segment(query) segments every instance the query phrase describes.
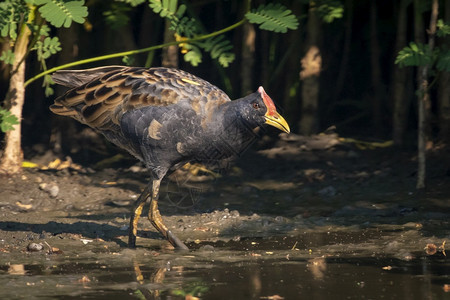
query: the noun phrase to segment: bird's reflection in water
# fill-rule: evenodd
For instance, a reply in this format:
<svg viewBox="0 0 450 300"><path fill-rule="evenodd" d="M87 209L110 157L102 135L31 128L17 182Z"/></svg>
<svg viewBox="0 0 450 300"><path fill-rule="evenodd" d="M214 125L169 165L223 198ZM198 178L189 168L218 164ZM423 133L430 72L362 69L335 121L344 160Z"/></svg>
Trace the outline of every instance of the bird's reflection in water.
<svg viewBox="0 0 450 300"><path fill-rule="evenodd" d="M161 291L156 287L161 286L165 278L165 275L170 265L166 267L156 269L156 271L152 274L148 280L150 285L146 284L146 281L140 267L139 263L135 260L133 260L133 263L136 281L141 285L136 292L140 294L146 299L160 299L161 295ZM149 288L151 285L154 289Z"/></svg>
<svg viewBox="0 0 450 300"><path fill-rule="evenodd" d="M145 268L145 264L140 263L134 259L133 264L134 273L136 281L139 285L134 291L135 296L141 299L161 299L170 296L180 296L186 299L196 300L210 289L203 281L194 280L196 281L185 280L185 267L180 265L172 266L169 260L164 266L154 269L149 276L148 269L141 269Z"/></svg>

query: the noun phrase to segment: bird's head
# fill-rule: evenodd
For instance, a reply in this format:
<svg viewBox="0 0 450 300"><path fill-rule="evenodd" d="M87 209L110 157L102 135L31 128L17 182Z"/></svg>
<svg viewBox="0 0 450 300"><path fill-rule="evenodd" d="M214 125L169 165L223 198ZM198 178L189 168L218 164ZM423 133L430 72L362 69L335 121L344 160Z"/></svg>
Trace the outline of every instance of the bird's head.
<svg viewBox="0 0 450 300"><path fill-rule="evenodd" d="M260 126L266 124L273 126L287 133L290 133L290 128L286 121L277 111L274 103L271 98L267 94L261 85L256 92L251 94L247 96L242 99L241 108L241 115L245 117L246 121L256 126Z"/></svg>

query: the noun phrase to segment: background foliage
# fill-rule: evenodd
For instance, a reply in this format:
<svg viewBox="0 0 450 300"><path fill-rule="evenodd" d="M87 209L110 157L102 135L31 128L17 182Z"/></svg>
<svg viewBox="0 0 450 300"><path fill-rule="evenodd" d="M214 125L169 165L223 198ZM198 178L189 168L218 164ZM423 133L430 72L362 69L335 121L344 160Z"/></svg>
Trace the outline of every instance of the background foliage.
<svg viewBox="0 0 450 300"><path fill-rule="evenodd" d="M433 51L429 51L426 41L415 42L411 1L406 13L409 25L405 34L408 44L398 50L395 46L398 23L397 17L401 1L375 0L375 24L368 22L373 9L371 0L316 0L252 1L250 8L247 1L118 0L114 1L8 0L0 3L1 64L0 99L4 98L14 56L11 50L18 33L19 25L32 7L37 7L35 24L30 25L33 35L27 60L27 79L53 66L116 52L135 50L163 43L165 32L170 29L174 38L179 42L179 67L206 79L222 88L234 99L246 94L245 82L249 81L253 91L261 84L284 110L284 114L295 131L304 111L301 91L305 83L298 78L302 67L300 62L306 53L310 34L307 24L312 10L319 18L317 44L320 48L321 58L318 120L321 131L335 124L339 133L367 138L391 139L393 107L390 96L393 92L393 79L396 66L417 66L429 63L433 65L433 78L450 69L449 24L445 16L445 6L449 4L442 0L438 25L437 44ZM24 146L31 146L37 143L50 144L53 117L47 110L54 93L50 76L46 76L28 86L23 122ZM162 62L162 50L148 52L84 65L79 68L113 64L160 66ZM245 45L243 26L202 41L184 42L190 39L225 28L245 18L255 28L253 45ZM408 145L414 145L417 114L413 102L408 102L405 138ZM440 131L439 118L438 88L432 94L432 132L437 139ZM404 97L413 99L416 87L414 71L408 74L406 82L410 92ZM17 120L0 110L1 129L6 130ZM424 36L429 13L428 1L424 1L422 11ZM371 117L375 101L380 109L382 122L377 124ZM375 50L381 72L376 75L370 62ZM243 77L243 69L251 61L251 74ZM379 85L373 86L374 75L378 77ZM372 47L375 40L378 50ZM250 56L244 54L250 48Z"/></svg>

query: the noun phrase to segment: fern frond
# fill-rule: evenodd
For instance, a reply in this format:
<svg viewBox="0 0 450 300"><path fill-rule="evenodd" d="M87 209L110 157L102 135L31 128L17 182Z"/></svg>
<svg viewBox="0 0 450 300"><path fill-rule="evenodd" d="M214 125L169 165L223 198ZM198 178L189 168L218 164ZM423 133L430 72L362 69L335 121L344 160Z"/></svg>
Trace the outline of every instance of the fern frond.
<svg viewBox="0 0 450 300"><path fill-rule="evenodd" d="M284 33L289 29L294 30L298 28L298 21L296 16L292 14L292 11L288 9L280 3L270 3L266 5L261 5L256 9L255 9L250 12L246 13L245 17L249 20L250 23L258 24L260 29Z"/></svg>
<svg viewBox="0 0 450 300"><path fill-rule="evenodd" d="M230 63L232 63L235 59L235 54L230 52L226 52L221 54L220 55L218 59L219 63L224 67L228 67Z"/></svg>
<svg viewBox="0 0 450 300"><path fill-rule="evenodd" d="M14 42L17 37L17 33L18 25L21 20L21 17L28 14L28 7L19 1L7 1L0 3L0 35L4 37L10 37Z"/></svg>
<svg viewBox="0 0 450 300"><path fill-rule="evenodd" d="M39 9L41 16L54 26L59 28L59 27L63 26L67 28L74 22L82 24L85 20L88 14L87 8L84 4L84 0L78 0L66 2L62 0L35 0L35 4L38 6L42 6Z"/></svg>
<svg viewBox="0 0 450 300"><path fill-rule="evenodd" d="M409 66L423 66L432 64L434 59L433 54L430 50L429 46L422 43L416 43L412 42L407 46L399 51L394 64L399 64L400 67Z"/></svg>
<svg viewBox="0 0 450 300"><path fill-rule="evenodd" d="M444 22L442 19L439 19L437 23L437 28L438 28L437 32L437 36L439 37L443 37L447 35L450 35L450 25L445 23Z"/></svg>
<svg viewBox="0 0 450 300"><path fill-rule="evenodd" d="M173 19L177 19L178 18L177 14L178 0L149 0L149 6L154 12L158 14L163 18ZM182 4L180 7L183 6ZM185 6L184 9L185 11ZM182 14L184 13L183 11Z"/></svg>
<svg viewBox="0 0 450 300"><path fill-rule="evenodd" d="M177 20L172 20L170 29L174 31L179 35L181 36L192 37L200 31L200 29L197 22L194 18L190 18L186 16L182 17Z"/></svg>
<svg viewBox="0 0 450 300"><path fill-rule="evenodd" d="M59 41L58 37L47 37L42 41L38 41L33 49L37 51L39 61L44 60L48 58L53 54L55 54L60 51L61 51L61 45Z"/></svg>
<svg viewBox="0 0 450 300"><path fill-rule="evenodd" d="M54 90L52 87L55 83L52 79L51 75L45 75L44 78L42 87L44 87L44 92L46 97L48 97L54 94Z"/></svg>
<svg viewBox="0 0 450 300"><path fill-rule="evenodd" d="M230 63L234 61L235 56L233 53L229 52L233 47L230 41L226 39L224 35L221 35L208 39L203 42L198 44L205 52L210 52L211 58L218 60L220 64L224 67L228 67Z"/></svg>
<svg viewBox="0 0 450 300"><path fill-rule="evenodd" d="M0 108L0 129L3 133L4 132L10 131L14 129L13 125L19 124L19 122L18 118L9 111L4 109Z"/></svg>
<svg viewBox="0 0 450 300"><path fill-rule="evenodd" d="M123 2L132 6L133 7L135 7L147 1L145 0L121 0L121 2Z"/></svg>
<svg viewBox="0 0 450 300"><path fill-rule="evenodd" d="M200 50L196 45L190 44L186 44L185 43L184 48L187 52L184 55L184 60L187 62L191 63L191 65L196 66L202 62L202 54Z"/></svg>
<svg viewBox="0 0 450 300"><path fill-rule="evenodd" d="M321 1L318 3L317 12L324 22L329 23L333 22L335 20L333 19L338 19L343 17L344 9L343 4L339 1L332 1L328 0L326 1Z"/></svg>
<svg viewBox="0 0 450 300"><path fill-rule="evenodd" d="M13 51L10 49L3 51L0 57L0 61L2 61L6 64L10 64L11 65L13 64L15 59L15 55Z"/></svg>

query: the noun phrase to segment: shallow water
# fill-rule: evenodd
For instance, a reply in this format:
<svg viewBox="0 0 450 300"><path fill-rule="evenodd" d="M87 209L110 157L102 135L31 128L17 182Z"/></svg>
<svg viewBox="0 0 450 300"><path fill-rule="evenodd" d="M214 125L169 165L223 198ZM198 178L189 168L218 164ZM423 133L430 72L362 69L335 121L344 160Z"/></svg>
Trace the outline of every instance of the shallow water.
<svg viewBox="0 0 450 300"><path fill-rule="evenodd" d="M353 230L304 232L296 235L280 235L262 238L244 238L226 241L193 243L189 244L191 251L155 250L142 245L136 250L109 246L103 242L95 240L85 245L78 241L54 240L52 246L64 247L64 252L59 254L48 254L44 251L33 253L28 252L0 254L0 299L34 298L52 299L185 299L187 295L207 299L409 299L449 299L450 293L443 288L450 282L450 263L442 250L428 256L424 251L409 251L422 247L419 231L409 230L404 231L371 229ZM418 245L413 241L417 238Z"/></svg>

